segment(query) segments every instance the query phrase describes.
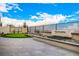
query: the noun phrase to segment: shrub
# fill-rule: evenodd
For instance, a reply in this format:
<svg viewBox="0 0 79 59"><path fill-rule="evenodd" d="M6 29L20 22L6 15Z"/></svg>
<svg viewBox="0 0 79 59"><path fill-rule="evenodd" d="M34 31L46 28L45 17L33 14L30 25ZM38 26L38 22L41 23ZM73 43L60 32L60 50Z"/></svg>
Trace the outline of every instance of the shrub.
<svg viewBox="0 0 79 59"><path fill-rule="evenodd" d="M11 33L9 34L4 34L0 36L2 37L13 38L25 38L32 37L30 35L22 33Z"/></svg>

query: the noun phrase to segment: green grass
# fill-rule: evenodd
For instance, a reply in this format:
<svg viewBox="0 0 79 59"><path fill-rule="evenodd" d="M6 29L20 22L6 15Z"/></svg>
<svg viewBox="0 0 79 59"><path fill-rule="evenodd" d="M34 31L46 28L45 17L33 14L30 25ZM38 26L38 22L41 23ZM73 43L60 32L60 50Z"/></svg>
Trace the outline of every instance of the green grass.
<svg viewBox="0 0 79 59"><path fill-rule="evenodd" d="M1 38L1 33L0 36Z"/></svg>
<svg viewBox="0 0 79 59"><path fill-rule="evenodd" d="M0 35L1 37L12 38L27 38L32 37L30 35L22 33L12 33L8 34Z"/></svg>

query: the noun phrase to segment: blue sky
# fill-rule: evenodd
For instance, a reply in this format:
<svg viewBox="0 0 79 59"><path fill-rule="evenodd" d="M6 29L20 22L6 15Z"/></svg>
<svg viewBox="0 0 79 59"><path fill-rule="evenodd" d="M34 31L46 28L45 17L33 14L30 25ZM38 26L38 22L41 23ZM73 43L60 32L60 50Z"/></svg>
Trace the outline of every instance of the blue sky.
<svg viewBox="0 0 79 59"><path fill-rule="evenodd" d="M55 14L63 14L63 15L69 15L72 14L79 10L79 4L76 3L75 4L72 4L72 3L69 4L67 3L64 4L64 3L60 4L58 3L58 4L47 4L45 3L43 4L43 3L40 3L38 4L38 3L36 3L34 4L34 3L19 3L19 6L23 11L16 10L16 12L14 12L14 10L9 10L9 12L8 13L3 13L3 15L11 18L16 18L16 19L29 19L29 18L31 15L36 15L37 12L48 13L49 14L55 15ZM10 14L11 16L7 15ZM18 16L18 15L20 15ZM20 16L20 17L19 17Z"/></svg>
<svg viewBox="0 0 79 59"><path fill-rule="evenodd" d="M79 16L79 3L17 3L17 4L11 4L10 2L9 4L1 4L1 6L3 6L3 10L0 10L0 12L3 15L3 17L6 17L10 19L13 20L13 19L16 19L16 20L21 20L23 21L25 20L29 22L30 21L33 22L33 25L34 23L38 24L38 23L44 23L44 22L47 22L50 23L52 21L52 23L54 23L53 21L55 21L55 23L63 21L62 22L66 22L66 21L73 21L73 20L76 20L77 21L79 20L79 17L78 17ZM57 21L55 21L57 16ZM52 20L55 19L55 20ZM50 20L50 19L52 19ZM46 20L45 20L46 19ZM63 20L64 19L64 20Z"/></svg>

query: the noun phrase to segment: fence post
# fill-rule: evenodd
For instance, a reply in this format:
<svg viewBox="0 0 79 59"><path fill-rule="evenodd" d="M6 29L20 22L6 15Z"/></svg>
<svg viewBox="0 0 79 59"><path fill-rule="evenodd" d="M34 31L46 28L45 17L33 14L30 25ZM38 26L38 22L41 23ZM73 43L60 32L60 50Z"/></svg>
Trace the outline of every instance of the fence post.
<svg viewBox="0 0 79 59"><path fill-rule="evenodd" d="M55 30L57 30L57 24L55 24Z"/></svg>
<svg viewBox="0 0 79 59"><path fill-rule="evenodd" d="M44 24L42 27L44 33Z"/></svg>
<svg viewBox="0 0 79 59"><path fill-rule="evenodd" d="M27 27L27 35L29 33L28 26Z"/></svg>
<svg viewBox="0 0 79 59"><path fill-rule="evenodd" d="M35 31L34 31L36 34L36 25L35 27Z"/></svg>

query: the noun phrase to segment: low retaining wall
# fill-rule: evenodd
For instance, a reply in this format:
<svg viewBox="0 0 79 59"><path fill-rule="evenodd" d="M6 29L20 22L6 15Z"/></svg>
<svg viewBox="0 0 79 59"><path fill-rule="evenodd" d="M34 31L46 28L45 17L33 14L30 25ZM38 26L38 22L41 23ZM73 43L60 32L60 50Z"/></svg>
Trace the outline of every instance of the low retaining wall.
<svg viewBox="0 0 79 59"><path fill-rule="evenodd" d="M75 41L79 41L79 33L72 33L72 39L77 40Z"/></svg>
<svg viewBox="0 0 79 59"><path fill-rule="evenodd" d="M68 37L72 37L71 32L63 30L60 30L56 31L52 31L51 35L56 36Z"/></svg>
<svg viewBox="0 0 79 59"><path fill-rule="evenodd" d="M64 42L60 41L54 40L51 39L38 36L33 36L35 37L34 40L37 40L51 45L61 47L69 50L72 51L79 53L79 44L76 44ZM37 39L40 38L42 39Z"/></svg>
<svg viewBox="0 0 79 59"><path fill-rule="evenodd" d="M65 31L53 31L51 35L54 36L67 37L71 38L76 41L79 41L79 32L75 32Z"/></svg>

